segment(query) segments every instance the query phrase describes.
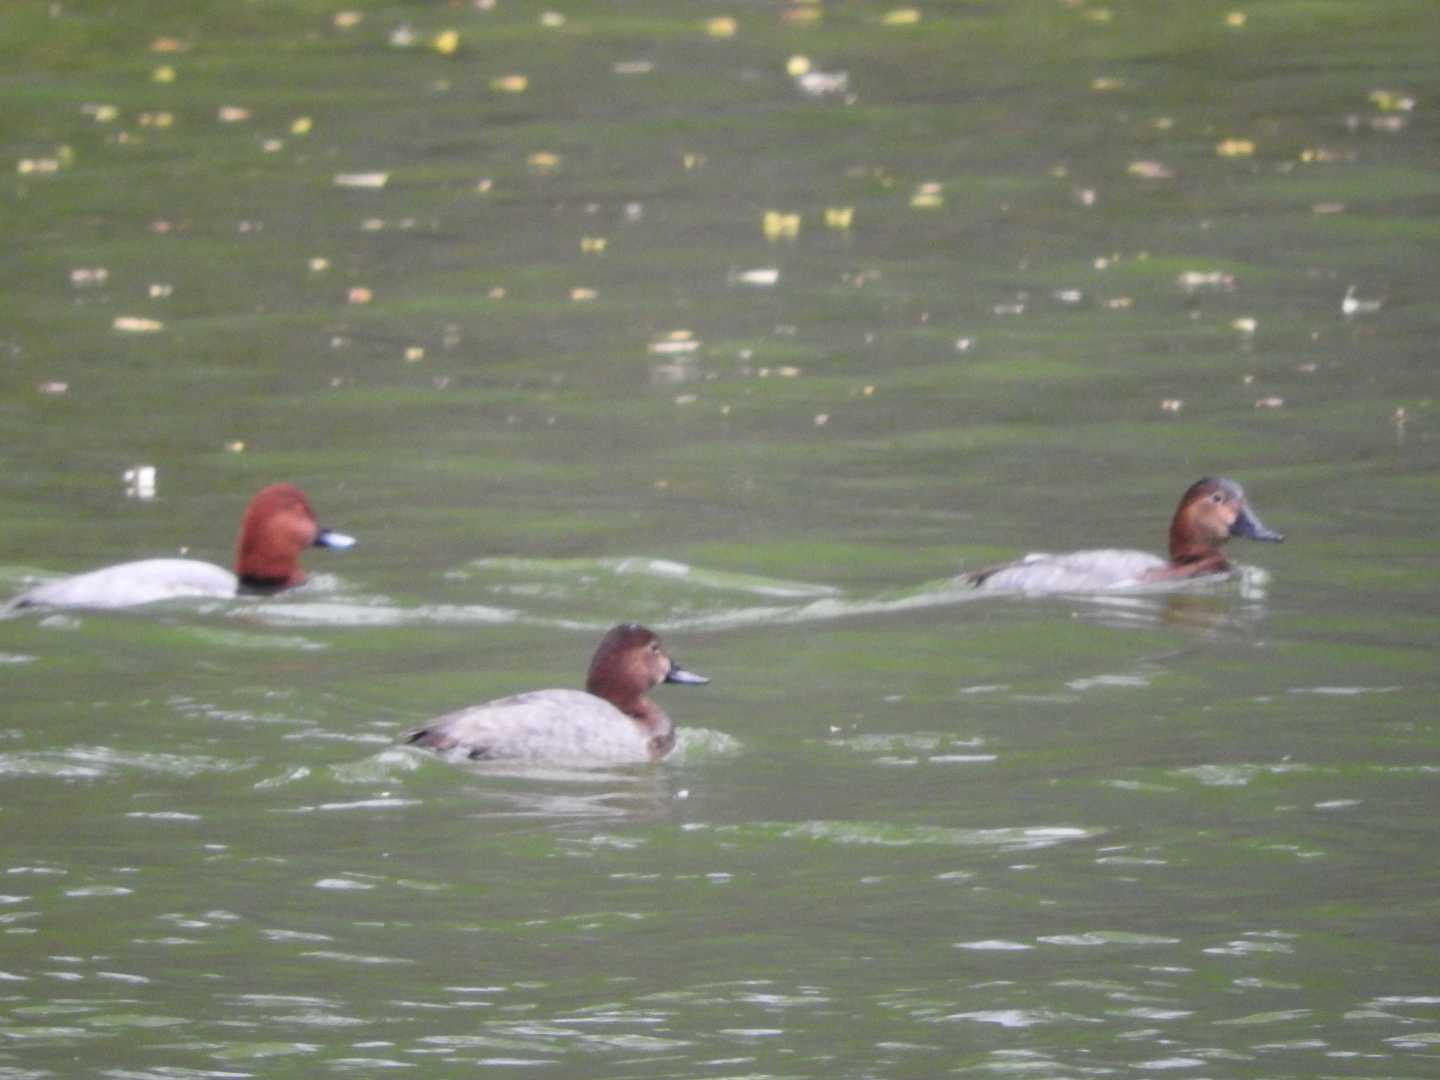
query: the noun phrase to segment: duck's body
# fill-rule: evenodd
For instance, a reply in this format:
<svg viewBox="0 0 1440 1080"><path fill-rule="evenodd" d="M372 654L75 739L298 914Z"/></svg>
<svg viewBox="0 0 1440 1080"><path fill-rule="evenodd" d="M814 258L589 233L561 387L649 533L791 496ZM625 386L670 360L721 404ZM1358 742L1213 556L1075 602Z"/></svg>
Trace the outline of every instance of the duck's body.
<svg viewBox="0 0 1440 1080"><path fill-rule="evenodd" d="M247 505L237 542L235 572L197 559L157 558L122 563L37 586L10 601L9 609L41 606L104 609L134 606L181 597L234 597L240 590L271 591L295 586L306 580L298 556L307 546L346 548L356 543L352 537L320 527L302 490L290 484L273 484L261 490Z"/></svg>
<svg viewBox="0 0 1440 1080"><path fill-rule="evenodd" d="M1226 572L1232 568L1223 547L1232 536L1279 543L1285 536L1266 528L1251 509L1240 485L1226 478L1203 478L1186 490L1172 518L1169 533L1169 559L1141 551L1114 549L1086 550L1060 554L1038 554L966 575L961 579L972 586L990 591L1041 593L1088 592L1174 582Z"/></svg>
<svg viewBox="0 0 1440 1080"><path fill-rule="evenodd" d="M652 632L633 623L613 628L597 647L584 690L554 689L527 692L449 713L405 734L405 741L463 759L598 764L656 761L668 754L675 744L674 726L667 714L643 695L661 682L700 684L709 680L686 670L669 658Z"/></svg>

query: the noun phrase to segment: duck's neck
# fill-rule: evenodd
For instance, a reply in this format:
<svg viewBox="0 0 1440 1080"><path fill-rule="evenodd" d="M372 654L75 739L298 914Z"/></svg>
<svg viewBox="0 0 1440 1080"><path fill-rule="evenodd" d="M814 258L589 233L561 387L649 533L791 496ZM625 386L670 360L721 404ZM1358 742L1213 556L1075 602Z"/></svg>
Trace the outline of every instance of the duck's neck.
<svg viewBox="0 0 1440 1080"><path fill-rule="evenodd" d="M1155 578L1184 578L1227 571L1231 566L1222 549L1216 548L1176 552L1172 545L1171 562L1155 574Z"/></svg>

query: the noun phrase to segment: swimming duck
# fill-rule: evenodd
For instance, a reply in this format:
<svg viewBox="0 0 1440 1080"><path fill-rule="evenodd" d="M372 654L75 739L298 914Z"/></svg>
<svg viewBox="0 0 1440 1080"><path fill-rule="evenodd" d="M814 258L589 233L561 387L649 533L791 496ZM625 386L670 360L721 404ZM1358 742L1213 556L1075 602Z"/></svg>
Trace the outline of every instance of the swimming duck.
<svg viewBox="0 0 1440 1080"><path fill-rule="evenodd" d="M1032 554L1021 560L965 574L961 580L984 590L1032 592L1084 592L1187 579L1209 574L1223 573L1231 568L1222 546L1233 536L1268 542L1282 542L1285 535L1268 529L1253 512L1240 485L1231 479L1206 477L1195 482L1184 492L1169 528L1169 560L1141 551L1103 549L1057 554Z"/></svg>
<svg viewBox="0 0 1440 1080"><path fill-rule="evenodd" d="M673 723L645 694L660 683L705 684L709 679L683 668L668 656L655 633L637 623L614 626L602 639L592 658L584 690L552 689L518 694L447 714L403 735L405 742L444 752L449 757L476 760L516 760L534 762L611 763L658 761L673 749L676 739Z"/></svg>
<svg viewBox="0 0 1440 1080"><path fill-rule="evenodd" d="M355 538L319 526L303 491L292 484L280 483L267 486L254 496L244 512L236 548L236 572L196 559L156 558L118 564L38 586L11 600L10 609L38 606L101 608L119 608L186 596L234 597L240 591L269 592L301 584L306 576L299 566L299 554L309 546L343 549L355 545Z"/></svg>

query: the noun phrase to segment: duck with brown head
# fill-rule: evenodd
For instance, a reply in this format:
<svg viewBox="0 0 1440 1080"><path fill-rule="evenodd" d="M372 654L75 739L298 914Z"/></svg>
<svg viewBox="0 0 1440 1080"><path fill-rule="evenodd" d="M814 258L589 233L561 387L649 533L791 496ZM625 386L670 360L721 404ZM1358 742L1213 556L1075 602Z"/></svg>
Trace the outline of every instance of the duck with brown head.
<svg viewBox="0 0 1440 1080"><path fill-rule="evenodd" d="M450 713L404 735L405 742L440 751L456 759L593 764L656 761L668 754L675 745L674 725L666 713L645 695L660 683L703 684L710 680L680 666L666 652L655 633L637 623L616 625L603 637L592 658L584 691L555 689L527 692Z"/></svg>
<svg viewBox="0 0 1440 1080"><path fill-rule="evenodd" d="M1282 542L1285 536L1264 526L1251 507L1240 484L1225 477L1207 477L1193 483L1182 496L1169 527L1169 558L1133 550L1101 549L1055 554L1041 554L964 575L961 580L983 590L1034 593L1090 592L1184 580L1225 573L1232 568L1223 547L1231 537L1238 537L1267 542Z"/></svg>
<svg viewBox="0 0 1440 1080"><path fill-rule="evenodd" d="M121 608L181 597L234 597L240 590L269 592L298 585L306 579L299 565L300 552L311 546L345 549L356 544L353 537L320 527L304 493L295 485L280 483L267 486L253 497L243 516L237 544L235 573L208 562L179 558L158 558L122 563L39 586L11 600L7 610L32 607Z"/></svg>

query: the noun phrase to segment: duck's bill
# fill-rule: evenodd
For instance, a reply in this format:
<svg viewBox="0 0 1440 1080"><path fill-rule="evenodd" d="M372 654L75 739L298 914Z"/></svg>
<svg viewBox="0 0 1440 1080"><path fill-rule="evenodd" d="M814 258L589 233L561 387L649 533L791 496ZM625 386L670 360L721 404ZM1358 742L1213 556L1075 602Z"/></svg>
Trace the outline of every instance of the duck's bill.
<svg viewBox="0 0 1440 1080"><path fill-rule="evenodd" d="M318 533L314 542L314 546L340 550L347 549L356 545L357 539L350 535L327 529L321 529Z"/></svg>
<svg viewBox="0 0 1440 1080"><path fill-rule="evenodd" d="M671 668L664 681L668 683L691 684L695 685L706 684L711 680L707 677L697 674L672 662Z"/></svg>
<svg viewBox="0 0 1440 1080"><path fill-rule="evenodd" d="M1230 536L1235 537L1241 537L1264 542L1281 542L1285 540L1285 535L1267 528L1255 514L1247 506L1242 508L1230 530Z"/></svg>

